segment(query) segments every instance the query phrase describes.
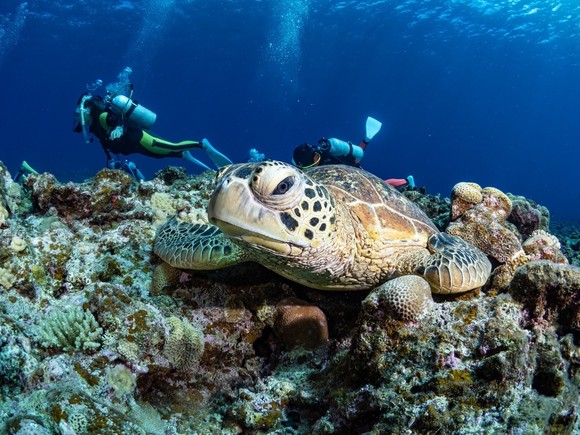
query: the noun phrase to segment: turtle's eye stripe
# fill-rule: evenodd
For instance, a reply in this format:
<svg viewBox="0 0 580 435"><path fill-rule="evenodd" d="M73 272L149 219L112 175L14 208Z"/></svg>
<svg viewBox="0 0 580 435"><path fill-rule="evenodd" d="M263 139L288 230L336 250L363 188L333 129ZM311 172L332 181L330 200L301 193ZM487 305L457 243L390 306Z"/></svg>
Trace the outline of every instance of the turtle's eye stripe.
<svg viewBox="0 0 580 435"><path fill-rule="evenodd" d="M280 195L284 194L293 186L294 182L294 177L290 176L288 176L280 182L278 184L272 193L274 195Z"/></svg>

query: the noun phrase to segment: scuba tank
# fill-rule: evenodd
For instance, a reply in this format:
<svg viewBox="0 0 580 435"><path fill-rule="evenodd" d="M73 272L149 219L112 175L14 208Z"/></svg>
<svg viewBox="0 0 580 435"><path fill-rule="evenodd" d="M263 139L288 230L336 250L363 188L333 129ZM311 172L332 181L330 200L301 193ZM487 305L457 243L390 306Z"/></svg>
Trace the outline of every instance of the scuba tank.
<svg viewBox="0 0 580 435"><path fill-rule="evenodd" d="M360 146L335 138L330 138L328 139L322 139L320 142L322 149L326 150L333 156L337 158L346 157L352 155L357 163L362 159L364 155L364 151Z"/></svg>
<svg viewBox="0 0 580 435"><path fill-rule="evenodd" d="M149 129L154 124L157 115L155 113L129 98L124 95L116 95L110 102L111 108L116 114L125 118L134 125L144 129Z"/></svg>

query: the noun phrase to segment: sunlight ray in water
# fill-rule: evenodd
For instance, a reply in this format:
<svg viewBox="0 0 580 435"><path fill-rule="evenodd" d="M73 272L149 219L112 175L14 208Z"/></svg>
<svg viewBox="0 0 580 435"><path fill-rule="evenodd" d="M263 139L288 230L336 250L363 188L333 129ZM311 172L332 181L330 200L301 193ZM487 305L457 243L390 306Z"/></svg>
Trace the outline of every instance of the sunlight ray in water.
<svg viewBox="0 0 580 435"><path fill-rule="evenodd" d="M4 57L10 49L16 46L19 42L21 30L25 23L29 12L27 2L22 2L16 9L14 13L0 14L0 65L2 64Z"/></svg>

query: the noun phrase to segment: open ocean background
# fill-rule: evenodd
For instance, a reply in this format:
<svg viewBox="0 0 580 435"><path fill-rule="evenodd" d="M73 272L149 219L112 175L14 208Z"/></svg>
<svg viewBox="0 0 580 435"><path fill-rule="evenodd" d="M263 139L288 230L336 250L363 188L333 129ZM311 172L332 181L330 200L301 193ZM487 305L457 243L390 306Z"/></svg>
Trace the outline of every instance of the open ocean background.
<svg viewBox="0 0 580 435"><path fill-rule="evenodd" d="M172 141L206 138L234 161L247 161L249 148L255 147L269 158L290 161L294 146L304 142L315 143L322 135L358 142L364 134L364 121L369 114L383 122L383 128L367 149L362 167L384 178L414 176L418 185L426 187L428 193L448 196L455 182L470 181L528 197L549 208L554 219L580 220L580 5L577 0L546 1L428 0L388 1L272 0L126 0L105 2L93 0L1 0L0 5L0 158L14 175L24 159L37 170L52 172L62 181L88 179L107 164L99 143L85 144L81 135L72 132L75 103L86 87L100 78L107 85L126 67L131 67L136 100L159 115L152 131ZM191 174L200 169L182 160L130 156L148 178L167 165L185 166ZM209 163L208 157L199 152L193 155Z"/></svg>

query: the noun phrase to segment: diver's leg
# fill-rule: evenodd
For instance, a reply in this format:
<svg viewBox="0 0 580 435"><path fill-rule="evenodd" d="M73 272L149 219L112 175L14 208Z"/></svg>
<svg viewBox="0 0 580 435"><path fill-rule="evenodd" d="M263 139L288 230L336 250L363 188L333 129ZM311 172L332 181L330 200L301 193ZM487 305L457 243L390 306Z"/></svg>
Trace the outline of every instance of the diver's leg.
<svg viewBox="0 0 580 435"><path fill-rule="evenodd" d="M182 157L190 162L202 167L203 168L207 170L211 170L211 168L210 168L202 162L194 158L189 151L183 151L182 153Z"/></svg>
<svg viewBox="0 0 580 435"><path fill-rule="evenodd" d="M231 160L223 154L215 149L205 137L202 141L202 149L204 149L208 155L212 160L218 167L226 166L232 164Z"/></svg>

